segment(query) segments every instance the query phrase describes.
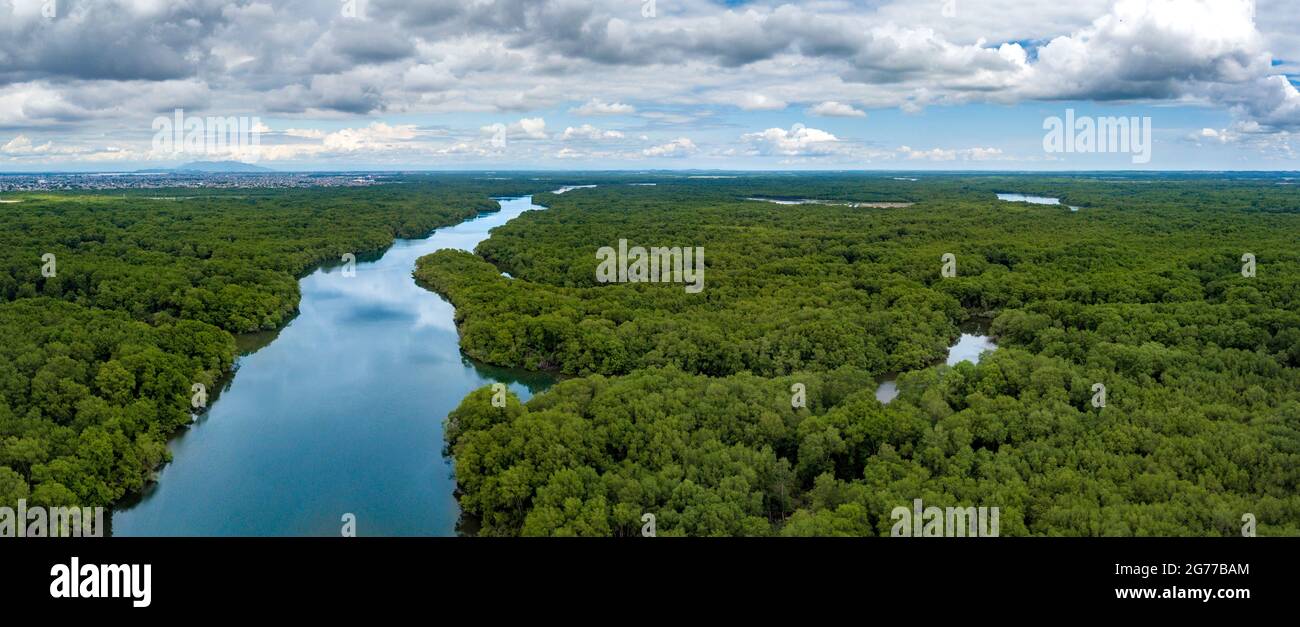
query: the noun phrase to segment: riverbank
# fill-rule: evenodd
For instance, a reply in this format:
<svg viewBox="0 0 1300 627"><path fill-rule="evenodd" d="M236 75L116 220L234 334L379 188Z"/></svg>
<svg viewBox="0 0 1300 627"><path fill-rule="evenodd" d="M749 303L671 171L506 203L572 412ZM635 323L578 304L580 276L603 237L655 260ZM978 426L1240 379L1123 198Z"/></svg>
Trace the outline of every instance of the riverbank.
<svg viewBox="0 0 1300 627"><path fill-rule="evenodd" d="M168 433L166 439L169 451L173 442L203 420L224 391L229 389L239 369L240 359L257 351L273 342L285 328L289 326L300 313L301 291L291 310L293 314L281 324L271 329L239 333L226 332L234 341L234 351L230 356L231 367L218 375L213 382L212 389L204 389L204 405L191 413L191 420ZM169 458L155 468L141 490L128 492L109 506L113 510L128 509L139 503L158 481L159 474L173 460ZM421 239L431 237L437 230L500 211L500 204L493 198L494 210L483 207L466 208L463 212L449 216L443 223L430 227ZM295 273L295 280L299 281L320 270L339 267L343 262L322 254L306 267ZM392 233L393 239L385 246L360 250L354 254L357 261L368 261L377 259L402 240L400 228L395 228Z"/></svg>
<svg viewBox="0 0 1300 627"><path fill-rule="evenodd" d="M484 212L418 239L398 239L375 259L359 259L353 269L325 263L300 280L301 299L298 315L279 331L242 337L236 375L202 419L170 440L173 459L137 502L114 509L113 530L116 535L337 535L343 514L355 514L362 535L455 535L458 516L450 463L440 457L442 420L464 393L491 382L503 382L524 399L552 384L549 375L496 368L473 362L461 356L450 303L415 285L410 272L417 257L440 248L472 249L494 227L534 207L526 197L501 200L498 211Z"/></svg>

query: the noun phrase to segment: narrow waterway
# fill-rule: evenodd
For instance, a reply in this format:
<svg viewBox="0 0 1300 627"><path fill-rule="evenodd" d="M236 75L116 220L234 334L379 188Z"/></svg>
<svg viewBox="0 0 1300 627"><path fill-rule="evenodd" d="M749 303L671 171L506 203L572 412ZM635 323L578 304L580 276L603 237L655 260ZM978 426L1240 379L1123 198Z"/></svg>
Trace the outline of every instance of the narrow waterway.
<svg viewBox="0 0 1300 627"><path fill-rule="evenodd" d="M545 374L504 370L475 363L462 356L449 302L415 284L411 274L417 258L443 248L471 250L494 228L537 206L524 197L500 200L501 210L437 231L426 239L400 240L376 260L356 262L354 273L337 266L322 268L301 280L300 314L280 332L239 339L246 353L237 361L237 374L200 420L169 443L175 460L163 468L158 481L134 502L121 505L111 516L114 536L262 536L339 535L344 514L354 514L358 536L455 535L459 514L450 459L443 455L443 420L468 392L493 382L504 382L524 400L554 382Z"/></svg>
<svg viewBox="0 0 1300 627"><path fill-rule="evenodd" d="M987 321L979 320L963 325L959 338L949 349L945 362L949 366L953 366L963 361L968 361L975 364L979 363L981 357L984 352L996 350L996 343L987 334ZM879 378L876 393L877 400L884 404L891 402L898 394L897 383L898 373L890 373Z"/></svg>

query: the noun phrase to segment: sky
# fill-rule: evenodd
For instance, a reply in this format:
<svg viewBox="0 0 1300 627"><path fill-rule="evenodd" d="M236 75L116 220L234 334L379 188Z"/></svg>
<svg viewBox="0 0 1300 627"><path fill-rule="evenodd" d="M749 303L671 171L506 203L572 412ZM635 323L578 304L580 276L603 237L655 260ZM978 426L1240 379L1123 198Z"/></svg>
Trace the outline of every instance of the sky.
<svg viewBox="0 0 1300 627"><path fill-rule="evenodd" d="M432 169L1128 170L1296 170L1300 113L1300 1L1283 0L909 0L791 2L672 0L0 0L0 172L127 171L207 160L240 160L279 170Z"/></svg>

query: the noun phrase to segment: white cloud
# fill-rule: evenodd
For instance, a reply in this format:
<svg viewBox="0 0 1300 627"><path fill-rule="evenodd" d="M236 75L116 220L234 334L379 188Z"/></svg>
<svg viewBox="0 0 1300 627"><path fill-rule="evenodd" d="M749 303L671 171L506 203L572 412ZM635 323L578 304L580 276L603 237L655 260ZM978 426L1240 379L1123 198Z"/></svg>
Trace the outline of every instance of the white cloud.
<svg viewBox="0 0 1300 627"><path fill-rule="evenodd" d="M615 102L606 102L598 98L593 98L581 106L570 109L570 112L578 115L589 116L612 115L621 115L632 114L636 112L636 108L627 104Z"/></svg>
<svg viewBox="0 0 1300 627"><path fill-rule="evenodd" d="M961 4L958 19L936 19L936 7L908 0L745 3L741 8L707 0L683 0L654 20L640 19L624 0L554 0L406 3L372 0L366 20L343 20L335 7L311 7L298 1L225 3L202 0L104 0L73 4L54 22L22 15L0 27L0 128L22 133L30 144L98 159L128 159L148 152L150 118L178 107L206 114L263 116L290 130L273 134L264 150L291 158L342 156L341 164L370 153L423 159L489 152L469 115L493 115L511 139L526 140L508 151L513 159L549 159L565 148L555 142L698 136L746 123L746 113L780 111L795 102L812 116L862 117L870 110L1029 103L1069 100L1206 107L1228 115L1228 124L1198 141L1272 150L1300 130L1300 93L1285 75L1300 57L1300 5L1282 0L1262 1L1253 20L1245 0L1076 0L1069 3L986 0ZM851 137L810 139L812 131L774 128L709 148L709 157L775 155L815 161L825 157L860 158L873 143ZM616 132L577 124L548 132L542 114L565 110L576 116L639 116ZM1009 157L975 149L887 151L896 158L971 160ZM668 144L610 154L630 159L698 151ZM442 144L398 121L463 125L447 129ZM756 128L788 125L798 119L792 112ZM931 142L918 119L916 145ZM355 127L332 133L313 129ZM367 126L381 120L389 130Z"/></svg>
<svg viewBox="0 0 1300 627"><path fill-rule="evenodd" d="M263 141L256 146L241 147L228 157L244 160L253 159L269 161L289 161L327 156L347 155L354 157L417 152L424 147L419 140L422 133L413 125L390 125L379 121L364 127L346 128L327 133L316 129L289 129L284 132L284 136L313 141L274 144ZM154 159L171 159L170 154L152 155Z"/></svg>
<svg viewBox="0 0 1300 627"><path fill-rule="evenodd" d="M457 82L457 78L447 67L440 65L419 64L411 67L405 71L402 78L404 87L413 90L441 90L454 87Z"/></svg>
<svg viewBox="0 0 1300 627"><path fill-rule="evenodd" d="M284 131L285 136L313 139L319 139L323 138L325 134L324 131L317 129L300 129L292 128Z"/></svg>
<svg viewBox="0 0 1300 627"><path fill-rule="evenodd" d="M481 127L479 131L483 134L499 138L503 136L512 139L521 139L540 140L548 138L545 130L546 124L544 118L523 118L510 124L496 123Z"/></svg>
<svg viewBox="0 0 1300 627"><path fill-rule="evenodd" d="M604 130L585 124L578 127L567 127L560 137L560 139L566 141L578 139L595 140L622 139L625 135L621 132L616 130Z"/></svg>
<svg viewBox="0 0 1300 627"><path fill-rule="evenodd" d="M1255 81L1240 91L1228 90L1223 99L1235 102L1235 109L1250 121L1278 129L1300 130L1300 92L1284 75L1271 75Z"/></svg>
<svg viewBox="0 0 1300 627"><path fill-rule="evenodd" d="M903 158L910 160L951 161L961 160L966 161L979 161L994 160L1003 158L1003 150L992 147L977 147L962 149L951 149L935 148L928 150L919 150L906 146L901 146L898 151Z"/></svg>
<svg viewBox="0 0 1300 627"><path fill-rule="evenodd" d="M781 100L757 93L749 93L744 96L737 105L743 110L750 111L764 111L781 110L787 108L787 103Z"/></svg>
<svg viewBox="0 0 1300 627"><path fill-rule="evenodd" d="M326 149L335 150L353 151L365 149L369 150L380 149L413 139L417 136L416 127L412 125L397 125L393 126L380 122L376 122L366 127L360 128L349 128L327 134L322 138L322 144Z"/></svg>
<svg viewBox="0 0 1300 627"><path fill-rule="evenodd" d="M696 153L699 150L691 139L685 137L681 137L667 143L642 150L642 155L649 157L681 157Z"/></svg>
<svg viewBox="0 0 1300 627"><path fill-rule="evenodd" d="M1215 143L1230 143L1237 139L1236 134L1226 129L1215 129L1206 127L1191 137L1195 141L1205 141Z"/></svg>
<svg viewBox="0 0 1300 627"><path fill-rule="evenodd" d="M1261 36L1255 28L1248 4L1237 0L1119 0L1111 12L1096 19L1089 27L1053 39L1039 50L1032 79L1024 84L1023 95L1059 98L1172 98L1195 92L1205 83L1244 83L1267 72L1271 61Z"/></svg>
<svg viewBox="0 0 1300 627"><path fill-rule="evenodd" d="M744 134L741 138L754 146L759 154L776 154L792 156L825 155L836 153L839 140L832 134L822 130L807 127L802 124L796 124L788 130L780 128L770 128L760 132Z"/></svg>
<svg viewBox="0 0 1300 627"><path fill-rule="evenodd" d="M812 115L828 117L865 117L867 113L855 108L851 105L835 101L825 101L810 108L807 112Z"/></svg>
<svg viewBox="0 0 1300 627"><path fill-rule="evenodd" d="M102 160L105 154L118 151L116 147L106 147L94 148L74 146L57 146L51 141L37 144L24 134L19 134L0 146L0 156L9 161L22 161L38 163L47 163L53 158L74 158L90 160Z"/></svg>
<svg viewBox="0 0 1300 627"><path fill-rule="evenodd" d="M1295 159L1295 151L1291 144L1293 134L1289 131L1271 131L1255 121L1238 121L1226 128L1218 129L1207 127L1187 135L1185 140L1197 146L1223 146L1246 147L1274 158Z"/></svg>
<svg viewBox="0 0 1300 627"><path fill-rule="evenodd" d="M0 126L25 126L50 125L75 120L83 120L91 118L95 113L83 107L69 102L61 92L49 86L35 82L16 84L0 88Z"/></svg>
<svg viewBox="0 0 1300 627"><path fill-rule="evenodd" d="M508 128L508 132L511 137L521 137L531 139L545 139L547 136L545 130L546 124L544 118L524 118L512 124Z"/></svg>
<svg viewBox="0 0 1300 627"><path fill-rule="evenodd" d="M19 134L1 147L0 152L12 155L42 153L47 152L51 149L52 144L48 142L39 146L34 146L27 136Z"/></svg>

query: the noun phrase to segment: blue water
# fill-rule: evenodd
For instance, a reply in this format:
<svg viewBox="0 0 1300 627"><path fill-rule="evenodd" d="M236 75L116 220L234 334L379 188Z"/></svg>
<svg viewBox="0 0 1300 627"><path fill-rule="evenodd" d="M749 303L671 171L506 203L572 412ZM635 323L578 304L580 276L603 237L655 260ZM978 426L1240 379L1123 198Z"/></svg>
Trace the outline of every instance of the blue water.
<svg viewBox="0 0 1300 627"><path fill-rule="evenodd" d="M954 366L963 361L968 361L974 364L978 364L984 352L996 350L997 346L993 339L985 334L984 324L971 324L961 333L956 343L950 346L945 362L949 366ZM896 398L899 392L897 386L898 373L890 373L879 378L876 393L877 400L883 404L887 404Z"/></svg>
<svg viewBox="0 0 1300 627"><path fill-rule="evenodd" d="M471 362L461 354L450 303L415 284L411 275L417 257L445 248L471 250L495 227L536 206L525 197L501 200L501 210L436 232L424 240L399 240L376 261L358 262L350 278L340 267L322 268L301 280L300 314L277 334L240 340L254 347L237 361L237 374L197 423L170 442L174 459L139 500L113 511L112 530L117 536L225 536L340 535L343 514L354 514L358 536L456 535L459 514L450 460L443 455L443 420L469 391L500 380L524 400L553 383L548 375L491 368Z"/></svg>
<svg viewBox="0 0 1300 627"><path fill-rule="evenodd" d="M963 361L968 361L977 365L983 352L995 350L997 346L992 339L984 335L973 333L962 333L956 343L950 347L946 361L946 365L953 366Z"/></svg>
<svg viewBox="0 0 1300 627"><path fill-rule="evenodd" d="M1057 205L1061 204L1059 198L1020 194L1016 193L996 193L998 200L1013 202L1024 202L1032 204ZM1077 212L1080 207L1074 206L1066 206L1073 212Z"/></svg>

